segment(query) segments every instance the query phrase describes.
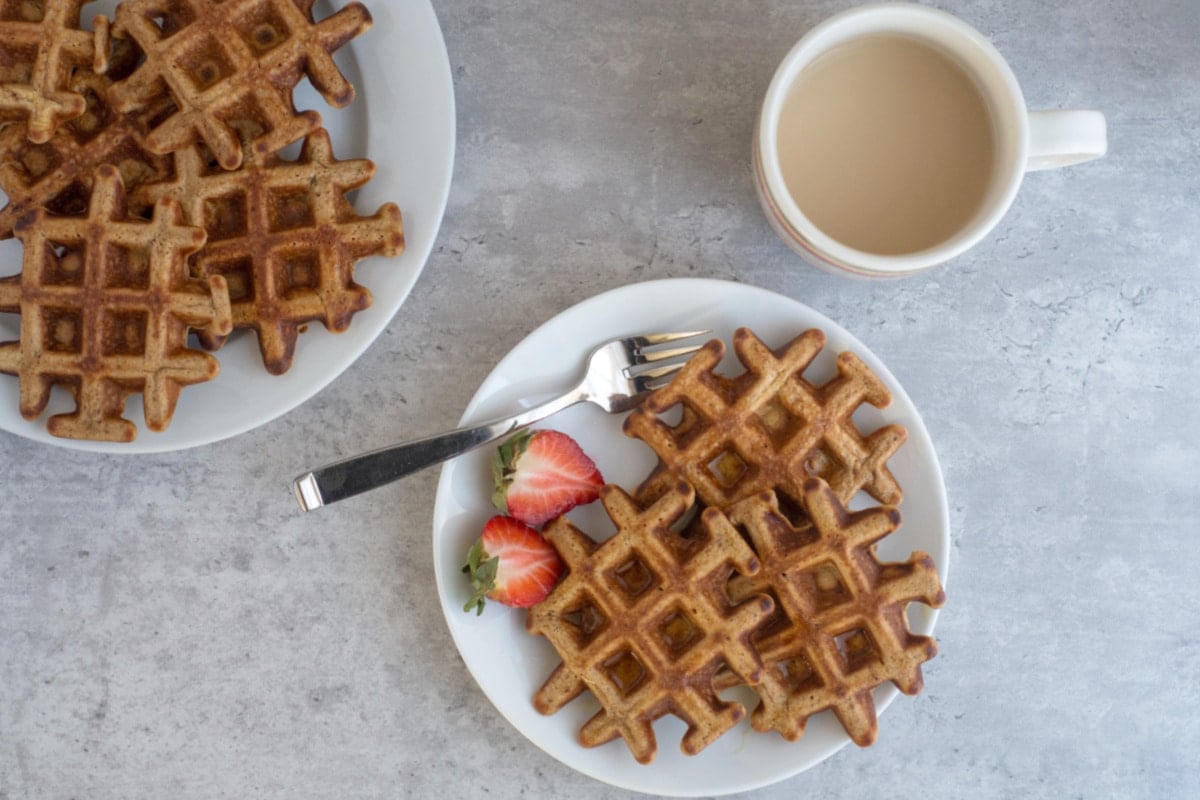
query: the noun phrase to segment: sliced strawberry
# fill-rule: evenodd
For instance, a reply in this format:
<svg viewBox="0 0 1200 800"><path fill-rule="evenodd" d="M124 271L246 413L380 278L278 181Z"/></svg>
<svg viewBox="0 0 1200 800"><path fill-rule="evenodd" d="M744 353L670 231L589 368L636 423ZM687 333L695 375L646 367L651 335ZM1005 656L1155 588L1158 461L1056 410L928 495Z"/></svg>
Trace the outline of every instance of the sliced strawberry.
<svg viewBox="0 0 1200 800"><path fill-rule="evenodd" d="M495 516L485 524L481 536L470 549L463 571L470 576L473 593L463 611L475 609L477 614L481 614L486 597L506 605L523 608L533 606L547 596L557 583L564 570L564 564L552 546L539 532L511 517Z"/></svg>
<svg viewBox="0 0 1200 800"><path fill-rule="evenodd" d="M596 500L604 481L597 467L572 438L561 432L550 430L526 431L516 434L500 446L493 462L494 491L493 503L498 510L532 526L537 527L579 505Z"/></svg>

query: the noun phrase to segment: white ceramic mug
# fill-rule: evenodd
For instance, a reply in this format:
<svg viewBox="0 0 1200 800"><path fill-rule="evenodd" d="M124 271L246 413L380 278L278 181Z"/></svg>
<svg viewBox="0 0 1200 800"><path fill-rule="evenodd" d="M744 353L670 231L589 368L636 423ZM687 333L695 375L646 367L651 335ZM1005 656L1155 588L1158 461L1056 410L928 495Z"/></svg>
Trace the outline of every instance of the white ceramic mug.
<svg viewBox="0 0 1200 800"><path fill-rule="evenodd" d="M812 264L832 272L870 277L893 277L916 273L952 259L979 242L996 226L1011 204L1026 172L1078 163L1104 155L1107 148L1105 118L1097 111L1027 111L1020 85L1003 57L982 34L952 15L927 7L904 2L858 7L829 18L806 34L785 57L766 92L757 124L754 147L756 187L760 201L773 228L791 248ZM896 255L884 255L857 250L824 233L807 218L786 187L780 164L778 130L781 111L799 74L818 57L847 42L874 35L900 35L927 43L954 59L973 78L990 112L996 142L994 167L980 210L952 236L924 250Z"/></svg>

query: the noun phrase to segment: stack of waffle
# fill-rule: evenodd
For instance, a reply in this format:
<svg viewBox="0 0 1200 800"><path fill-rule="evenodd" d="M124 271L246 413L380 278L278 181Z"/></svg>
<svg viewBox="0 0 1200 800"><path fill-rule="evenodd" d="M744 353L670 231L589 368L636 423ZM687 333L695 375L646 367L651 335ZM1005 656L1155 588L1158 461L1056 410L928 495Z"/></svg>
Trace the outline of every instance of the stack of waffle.
<svg viewBox="0 0 1200 800"><path fill-rule="evenodd" d="M361 257L401 253L404 243L400 211L393 203L362 217L345 197L374 175L371 161L336 159L319 113L295 109L292 91L306 77L329 104L340 108L354 99L354 89L332 60L332 53L372 25L367 9L355 1L317 22L311 0L123 0L110 21L97 16L86 31L80 19L87 0L0 0L0 188L9 200L0 213L0 238L18 237L25 248L21 273L0 280L0 311L21 314L20 340L0 344L0 370L19 377L22 415L33 420L42 413L54 384L74 394L76 409L48 421L54 436L129 442L137 428L122 416L127 395L145 395L147 428L161 431L169 422L181 386L216 377L217 361L188 345L190 332L205 350L219 350L233 328L255 331L265 367L272 375L287 372L295 355L298 334L311 321L341 332L370 301L370 293L354 281L354 265ZM209 315L195 312L194 293L206 295ZM299 157L286 159L280 151L301 141Z"/></svg>
<svg viewBox="0 0 1200 800"><path fill-rule="evenodd" d="M904 611L912 601L939 608L945 598L930 556L916 552L903 563L883 563L875 555L875 544L900 526L901 488L886 464L907 438L903 427L892 424L864 435L852 418L863 403L883 408L892 400L884 383L853 353L840 353L835 378L817 385L803 375L824 345L824 334L810 329L774 352L746 328L734 335L734 348L744 372L731 378L716 372L725 344L714 339L663 388L652 394L625 422L626 433L647 443L659 457L655 469L631 495L611 485L601 497L618 532L600 544L560 517L544 533L568 564L568 576L527 618L528 629L549 639L563 661L533 699L540 712L553 713L586 690L596 697L602 708L580 731L580 742L592 747L622 736L638 762L649 763L658 751L651 723L670 713L688 724L681 750L694 755L745 716L746 708L717 694L736 685L747 685L759 698L749 720L756 731L774 730L790 741L800 738L810 715L832 709L856 744L871 745L878 733L872 690L888 680L910 695L922 689L921 665L937 653L933 639L910 632ZM852 513L846 507L861 491L874 505Z"/></svg>

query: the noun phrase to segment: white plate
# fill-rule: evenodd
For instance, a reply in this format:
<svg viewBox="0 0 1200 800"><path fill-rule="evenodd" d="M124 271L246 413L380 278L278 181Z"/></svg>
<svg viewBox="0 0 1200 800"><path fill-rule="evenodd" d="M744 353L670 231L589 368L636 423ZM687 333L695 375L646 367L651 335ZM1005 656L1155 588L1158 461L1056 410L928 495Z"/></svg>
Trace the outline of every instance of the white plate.
<svg viewBox="0 0 1200 800"><path fill-rule="evenodd" d="M356 194L355 204L360 214L371 214L386 201L396 202L402 210L406 240L406 251L397 258L370 258L359 263L355 278L375 296L371 308L356 315L347 333L331 334L316 322L299 338L294 366L283 376L270 376L262 366L254 335L239 331L218 354L222 374L210 383L184 388L171 426L161 434L145 429L140 396L130 399L124 416L139 425L138 439L130 444L83 442L52 438L44 428L48 415L70 411L74 405L65 391L56 390L50 406L38 421L26 421L19 415L17 379L0 374L0 429L41 441L85 450L130 453L171 451L214 442L255 428L289 411L326 386L355 361L387 325L412 289L431 251L448 199L455 143L455 111L451 73L439 23L428 0L393 0L368 3L375 25L334 57L357 88L357 98L347 109L330 109L305 81L296 92L297 106L320 111L340 159L368 157L377 164L376 176ZM21 249L17 240L0 241L0 276L20 271ZM0 313L0 342L18 339L19 317ZM115 1L85 6L86 14L111 12ZM320 3L316 18L325 17L337 3Z"/></svg>
<svg viewBox="0 0 1200 800"><path fill-rule="evenodd" d="M678 747L685 727L672 716L654 725L660 748L654 763L639 766L621 739L590 750L579 745L575 734L598 707L587 693L553 716L542 716L532 708L531 697L559 661L547 641L524 631L525 614L490 602L481 617L462 612L469 592L460 568L468 548L490 514L490 446L447 463L441 473L434 514L434 560L440 598L451 633L469 670L496 708L535 745L576 770L619 787L660 795L687 796L726 794L771 784L817 764L850 741L829 711L813 718L800 742L788 743L776 734L754 733L745 721L694 757L683 756ZM462 420L477 421L524 407L573 381L592 346L614 337L634 333L709 328L728 343L735 328L748 325L774 348L811 326L825 331L829 343L805 375L818 381L832 376L834 353L853 350L886 382L895 397L887 411L863 408L854 418L867 432L894 421L908 427L909 439L888 464L905 491L902 528L879 544L880 556L900 561L916 549L931 553L944 583L949 553L949 521L943 481L932 443L912 402L884 365L863 345L835 323L801 303L756 287L720 281L683 279L636 284L598 295L564 312L535 330L502 360L476 393ZM574 436L597 463L607 481L633 488L656 462L648 447L621 434L622 416L610 416L591 406L576 406L536 427L552 427ZM594 537L609 536L613 528L597 503L571 512L572 519ZM914 631L931 633L937 612L914 603L908 613ZM899 692L889 683L874 693L881 712ZM738 372L736 358L730 353L721 368ZM891 728L882 735L903 736L905 732Z"/></svg>

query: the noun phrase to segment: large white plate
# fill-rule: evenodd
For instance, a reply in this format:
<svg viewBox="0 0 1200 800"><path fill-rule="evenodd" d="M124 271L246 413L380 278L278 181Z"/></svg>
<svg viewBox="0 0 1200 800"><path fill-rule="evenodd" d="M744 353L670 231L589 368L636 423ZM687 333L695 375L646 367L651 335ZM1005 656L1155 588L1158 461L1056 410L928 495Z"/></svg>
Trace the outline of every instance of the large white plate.
<svg viewBox="0 0 1200 800"><path fill-rule="evenodd" d="M331 334L316 322L300 337L294 364L284 376L272 376L263 368L253 334L239 331L218 354L222 374L214 381L183 390L171 427L161 434L145 429L140 396L130 399L124 416L139 425L138 439L129 445L55 439L44 430L47 415L71 411L72 401L64 391L57 390L45 415L29 423L19 415L17 379L0 374L0 428L32 439L85 450L130 453L171 451L214 442L260 426L304 402L347 369L384 329L412 289L432 249L448 198L455 144L455 114L452 78L441 30L429 0L379 0L367 3L374 19L373 28L341 49L335 58L358 90L356 100L347 109L331 110L306 82L297 90L297 105L321 112L339 158L369 157L378 166L375 178L357 193L356 208L367 215L387 201L397 202L403 212L406 250L400 257L362 260L356 270L357 281L371 290L374 300L371 308L356 315L347 333ZM0 276L19 272L22 251L17 240L0 241ZM19 317L0 313L0 342L18 339ZM86 5L85 14L110 13L115 1ZM345 2L318 4L318 20Z"/></svg>
<svg viewBox="0 0 1200 800"><path fill-rule="evenodd" d="M775 734L754 733L746 721L693 758L679 751L684 725L670 717L654 726L660 749L652 765L638 765L621 739L590 750L578 744L575 733L599 706L586 693L554 716L542 716L532 708L531 697L559 661L547 641L524 631L524 613L491 603L480 617L462 611L469 592L460 568L467 550L490 515L490 446L454 460L442 468L434 515L434 559L440 599L453 638L470 672L497 709L534 744L578 771L620 787L661 795L686 796L726 794L770 784L815 765L850 741L829 711L812 719L802 740L791 744ZM888 410L861 409L854 418L866 432L895 421L907 427L910 439L888 463L905 491L902 528L879 544L879 553L888 560L903 560L915 549L931 553L944 583L949 553L949 517L941 473L930 438L913 404L892 375L870 351L840 326L803 304L762 289L721 281L684 279L634 284L592 298L552 318L515 347L483 383L465 412L464 422L477 421L531 405L554 389L570 385L591 347L612 337L634 333L709 328L728 343L735 327L749 326L771 346L779 346L809 327L821 328L829 343L805 375L819 381L834 374L833 355L842 350L854 351L888 384L895 398ZM648 447L621 434L622 416L609 416L591 406L576 406L538 426L559 429L575 437L597 463L606 479L632 489L656 461ZM611 535L612 527L597 503L571 512L572 519L595 537ZM914 603L908 613L915 632L931 633L937 612ZM889 683L874 693L880 712L899 692ZM736 358L730 353L721 368L738 372ZM883 735L903 736L905 732L891 729Z"/></svg>

